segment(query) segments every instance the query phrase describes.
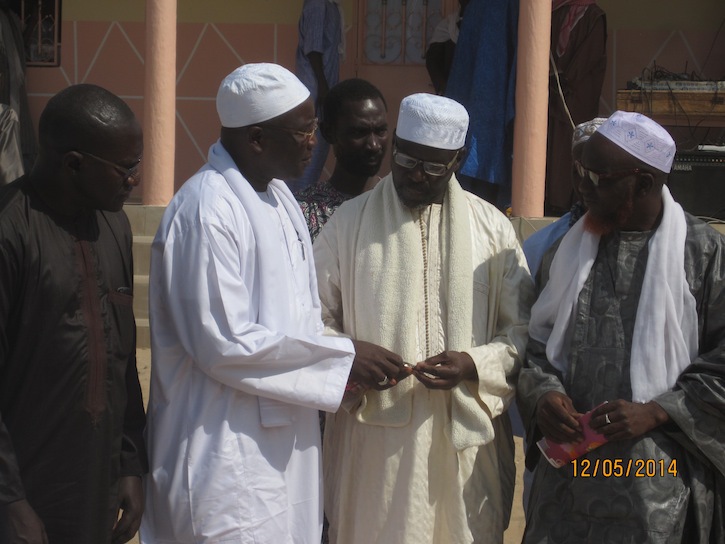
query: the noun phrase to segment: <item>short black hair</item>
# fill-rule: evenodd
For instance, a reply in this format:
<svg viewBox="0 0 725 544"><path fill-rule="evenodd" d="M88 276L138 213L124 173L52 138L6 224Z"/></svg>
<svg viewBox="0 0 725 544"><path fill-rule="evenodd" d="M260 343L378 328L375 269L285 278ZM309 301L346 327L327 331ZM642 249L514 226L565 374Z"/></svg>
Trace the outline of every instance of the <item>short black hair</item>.
<svg viewBox="0 0 725 544"><path fill-rule="evenodd" d="M135 121L135 115L128 105L118 96L100 86L89 84L81 84L68 87L51 98L40 116L38 135L41 149L53 149L57 151L66 151L78 148L91 151L108 144L108 140L112 139L117 128L123 126L127 126Z"/></svg>
<svg viewBox="0 0 725 544"><path fill-rule="evenodd" d="M355 102L369 99L371 100L380 99L387 112L387 104L380 90L370 82L366 80L358 78L351 78L338 83L330 89L325 99L323 106L323 118L325 123L329 126L335 126L336 123L344 104L348 102Z"/></svg>

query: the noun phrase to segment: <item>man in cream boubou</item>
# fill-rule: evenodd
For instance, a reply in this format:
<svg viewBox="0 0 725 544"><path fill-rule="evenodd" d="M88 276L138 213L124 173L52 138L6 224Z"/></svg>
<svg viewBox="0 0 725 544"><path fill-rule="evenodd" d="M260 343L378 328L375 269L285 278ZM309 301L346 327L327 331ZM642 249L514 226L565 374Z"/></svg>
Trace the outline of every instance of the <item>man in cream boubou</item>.
<svg viewBox="0 0 725 544"><path fill-rule="evenodd" d="M509 221L493 206L461 189L453 173L462 160L469 117L464 107L451 99L418 93L402 100L396 131L391 174L370 191L341 205L325 226L314 244L323 319L328 329L387 348L404 360L412 371L379 375L379 391L352 386L343 408L328 418L323 455L327 515L330 521L330 540L334 543L441 543L500 542L509 518L515 473L511 429L506 410L514 394L513 384L524 348L532 284L524 257Z"/></svg>
<svg viewBox="0 0 725 544"><path fill-rule="evenodd" d="M519 380L518 401L528 433L527 467L536 468L524 542L568 542L574 533L581 542L659 541L657 534L667 535L667 542L723 542L723 446L725 442L725 290L724 237L697 219L685 213L664 184L673 162L676 145L666 130L647 117L630 112L615 112L584 145L581 161L577 161L579 191L589 211L545 256L541 266L541 293L532 310L526 361ZM593 409L591 427L606 437L607 443L559 470L549 465L531 445L542 437L561 443L576 441L583 437L579 416ZM581 478L581 466L600 467L589 471L590 478Z"/></svg>

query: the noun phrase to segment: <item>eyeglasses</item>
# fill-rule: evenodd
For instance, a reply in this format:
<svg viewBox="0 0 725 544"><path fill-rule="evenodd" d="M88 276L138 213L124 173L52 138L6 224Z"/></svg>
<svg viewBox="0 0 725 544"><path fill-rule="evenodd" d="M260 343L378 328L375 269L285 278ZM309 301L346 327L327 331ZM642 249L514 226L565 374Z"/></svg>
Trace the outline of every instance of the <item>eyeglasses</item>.
<svg viewBox="0 0 725 544"><path fill-rule="evenodd" d="M443 176L451 168L458 158L458 152L448 164L439 163L420 160L400 152L395 147L393 150L393 158L396 164L406 169L411 170L416 168L421 163L426 174L433 176Z"/></svg>
<svg viewBox="0 0 725 544"><path fill-rule="evenodd" d="M599 173L586 169L579 161L575 161L574 163L577 173L582 178L588 178L595 187L599 187L600 181L609 181L621 179L630 175L644 173L644 171L638 168L634 168L630 170L623 171L605 174L603 173Z"/></svg>
<svg viewBox="0 0 725 544"><path fill-rule="evenodd" d="M107 160L88 152L77 150L75 151L81 154L89 157L113 167L121 176L124 184L131 179L138 181L140 174L141 158L138 159L135 165L129 168L119 165L111 161Z"/></svg>
<svg viewBox="0 0 725 544"><path fill-rule="evenodd" d="M313 121L312 128L308 131L304 131L281 126L269 125L263 125L264 128L281 130L297 136L303 137L301 143L306 144L310 141L316 132L319 125L319 121L316 117Z"/></svg>

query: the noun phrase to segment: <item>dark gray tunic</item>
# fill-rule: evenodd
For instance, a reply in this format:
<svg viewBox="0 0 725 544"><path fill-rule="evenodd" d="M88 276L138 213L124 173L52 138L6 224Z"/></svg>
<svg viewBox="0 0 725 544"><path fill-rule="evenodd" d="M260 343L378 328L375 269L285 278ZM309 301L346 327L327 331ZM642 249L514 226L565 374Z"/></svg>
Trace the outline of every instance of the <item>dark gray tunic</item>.
<svg viewBox="0 0 725 544"><path fill-rule="evenodd" d="M534 442L541 437L535 423L535 404L546 391L557 390L569 394L577 410L584 413L606 400L632 399L629 364L634 323L648 256L649 233L617 233L602 238L596 261L579 297L576 317L573 325L569 367L565 381L546 359L545 345L530 339L525 366L520 375L518 401L528 432L527 466L537 465L527 519L525 542L588 543L646 542L650 543L699 542L723 542L723 475L725 464L725 237L689 215L685 258L686 276L697 305L699 324L699 357L684 371L674 389L654 399L670 414L671 422L636 439L608 443L585 456L585 460L556 470L540 457ZM631 469L629 478L601 470L619 460ZM554 252L550 251L542 264L540 292L548 279L548 271ZM592 474L598 461L598 475ZM588 465L588 476L582 473Z"/></svg>

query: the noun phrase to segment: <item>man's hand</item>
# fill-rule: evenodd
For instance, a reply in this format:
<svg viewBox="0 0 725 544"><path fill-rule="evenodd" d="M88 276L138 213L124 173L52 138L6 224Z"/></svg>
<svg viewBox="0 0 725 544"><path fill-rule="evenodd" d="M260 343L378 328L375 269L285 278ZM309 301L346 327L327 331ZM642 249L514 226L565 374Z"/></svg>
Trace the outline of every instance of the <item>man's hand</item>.
<svg viewBox="0 0 725 544"><path fill-rule="evenodd" d="M112 544L123 544L131 540L139 529L144 508L144 502L143 491L140 477L136 476L128 476L120 478L119 491L119 510L123 513L113 529L112 540Z"/></svg>
<svg viewBox="0 0 725 544"><path fill-rule="evenodd" d="M590 425L593 429L602 434L610 441L624 440L638 437L669 421L669 415L660 405L653 401L643 404L629 402L621 399L603 404L593 412Z"/></svg>
<svg viewBox="0 0 725 544"><path fill-rule="evenodd" d="M549 391L541 396L538 401L536 411L537 425L545 437L558 443L574 442L583 439L581 426L578 420L581 414L576 411L570 398L566 395L557 391Z"/></svg>
<svg viewBox="0 0 725 544"><path fill-rule="evenodd" d="M355 356L349 380L358 384L378 390L385 390L395 385L410 374L410 370L405 365L400 356L384 348L369 342L354 340Z"/></svg>
<svg viewBox="0 0 725 544"><path fill-rule="evenodd" d="M416 364L414 370L414 374L419 381L429 389L440 389L447 390L451 389L464 380L478 380L478 375L474 362L469 354L464 352L446 351Z"/></svg>
<svg viewBox="0 0 725 544"><path fill-rule="evenodd" d="M0 539L3 543L14 544L50 544L42 521L30 505L27 500L20 500L1 506L0 507Z"/></svg>

